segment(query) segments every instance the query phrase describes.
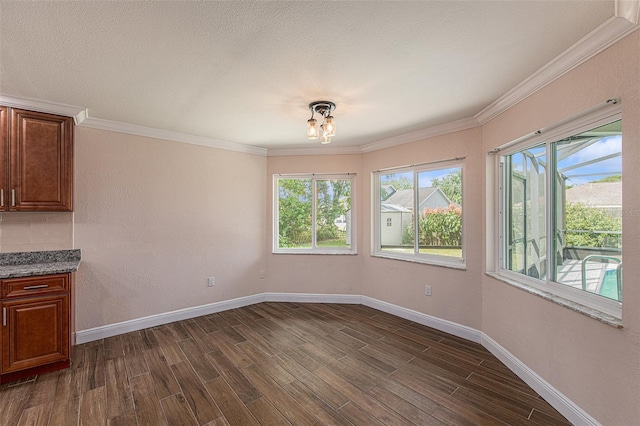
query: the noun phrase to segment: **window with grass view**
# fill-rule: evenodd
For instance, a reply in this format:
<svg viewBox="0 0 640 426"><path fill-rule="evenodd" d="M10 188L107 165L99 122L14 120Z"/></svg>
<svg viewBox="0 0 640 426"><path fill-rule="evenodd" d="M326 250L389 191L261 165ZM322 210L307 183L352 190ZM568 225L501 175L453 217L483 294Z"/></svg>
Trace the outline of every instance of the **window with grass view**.
<svg viewBox="0 0 640 426"><path fill-rule="evenodd" d="M446 167L435 168L424 166L378 172L374 174L376 186L377 205L375 233L376 245L375 253L382 256L398 258L428 263L431 261L435 263L462 265L463 255L462 165L457 164Z"/></svg>
<svg viewBox="0 0 640 426"><path fill-rule="evenodd" d="M354 228L352 220L352 200L354 175L309 175L283 176L275 176L276 231L274 234L276 239L274 247L274 252L353 253L355 248L351 241L354 236Z"/></svg>
<svg viewBox="0 0 640 426"><path fill-rule="evenodd" d="M616 301L622 301L622 149L622 137L621 120L612 122L539 143L501 157L502 181L502 269L533 278L545 284L558 285Z"/></svg>

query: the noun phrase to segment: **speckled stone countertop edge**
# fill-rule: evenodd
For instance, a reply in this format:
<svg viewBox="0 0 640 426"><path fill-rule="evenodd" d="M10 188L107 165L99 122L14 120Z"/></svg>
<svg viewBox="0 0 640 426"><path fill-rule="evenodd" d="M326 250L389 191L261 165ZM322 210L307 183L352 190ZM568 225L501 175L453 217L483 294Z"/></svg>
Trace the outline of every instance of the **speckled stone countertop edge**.
<svg viewBox="0 0 640 426"><path fill-rule="evenodd" d="M69 262L80 261L81 257L81 249L71 249L69 250L35 251L29 252L0 253L0 267L5 266L27 265L34 264L41 264L61 262Z"/></svg>
<svg viewBox="0 0 640 426"><path fill-rule="evenodd" d="M30 252L6 253L0 253L0 279L16 278L47 275L54 274L59 274L77 271L81 258L81 252L78 248L71 250L65 250Z"/></svg>

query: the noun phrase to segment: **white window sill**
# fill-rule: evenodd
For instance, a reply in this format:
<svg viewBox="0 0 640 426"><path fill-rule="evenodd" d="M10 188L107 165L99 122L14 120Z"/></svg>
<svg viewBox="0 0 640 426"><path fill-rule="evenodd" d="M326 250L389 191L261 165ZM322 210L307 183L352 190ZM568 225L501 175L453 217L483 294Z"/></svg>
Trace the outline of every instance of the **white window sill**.
<svg viewBox="0 0 640 426"><path fill-rule="evenodd" d="M593 308L585 306L566 298L530 286L504 276L494 272L485 272L486 275L500 281L518 288L552 302L582 314L616 328L623 328L623 324L621 319Z"/></svg>
<svg viewBox="0 0 640 426"><path fill-rule="evenodd" d="M466 264L463 260L450 258L453 260L442 260L430 258L426 258L408 255L403 256L398 254L383 252L374 252L370 256L381 258L404 261L434 266L444 267L452 269L462 270L466 270Z"/></svg>
<svg viewBox="0 0 640 426"><path fill-rule="evenodd" d="M271 252L272 254L279 255L357 255L358 253L354 251L329 251L307 250L279 250Z"/></svg>

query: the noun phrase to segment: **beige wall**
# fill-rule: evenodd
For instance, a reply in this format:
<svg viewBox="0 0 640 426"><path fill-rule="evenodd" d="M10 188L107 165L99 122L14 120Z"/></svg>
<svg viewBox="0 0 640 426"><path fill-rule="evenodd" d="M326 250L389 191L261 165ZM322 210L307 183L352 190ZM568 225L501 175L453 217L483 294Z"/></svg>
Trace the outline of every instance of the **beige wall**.
<svg viewBox="0 0 640 426"><path fill-rule="evenodd" d="M626 38L490 122L483 126L483 152L530 132L572 116L610 98L622 97L623 119L623 255L625 259L623 275L624 288L623 320L624 328L620 330L480 274L477 278L482 281L483 331L512 353L551 384L604 425L636 425L640 417L640 304L640 263L634 260L640 259L640 186L638 182L638 166L640 162L640 49L640 30Z"/></svg>
<svg viewBox="0 0 640 426"><path fill-rule="evenodd" d="M367 296L481 330L481 306L478 302L482 293L479 278L482 273L482 259L476 254L481 252L482 243L481 236L482 199L484 191L482 184L483 166L481 155L481 132L480 127L369 153L363 155L363 176L360 190L365 213L360 215L363 238L362 250L364 255L362 265L363 294ZM374 257L370 257L372 240L371 224L371 172L380 169L451 159L465 157L463 175L464 192L463 199L464 234L466 251L466 271ZM432 296L428 297L424 293L425 284L432 286Z"/></svg>
<svg viewBox="0 0 640 426"><path fill-rule="evenodd" d="M486 230L486 154L490 149L544 126L551 125L613 97L623 98L623 154L624 258L640 259L640 188L637 169L640 159L640 30L636 32L481 127L360 155L265 157L84 128L76 130L75 247L83 249L83 262L77 278L77 331L263 292L361 294L483 331L602 424L634 424L640 417L640 309L640 262L624 262L624 329L617 329L484 275ZM378 169L447 159L465 156L465 217L466 271L371 257L371 171ZM273 173L320 173L357 172L357 203L358 255L350 256L272 254ZM5 218L21 218L3 213L0 239L12 233ZM207 287L205 278L214 274L218 283L213 290ZM17 232L19 242L28 241L24 225ZM27 216L30 224L42 225L42 216ZM433 296L424 296L424 284L433 286ZM266 280L258 279L259 270L266 269Z"/></svg>
<svg viewBox="0 0 640 426"><path fill-rule="evenodd" d="M82 264L77 276L76 329L80 330L264 292L265 282L259 279L259 270L265 268L266 157L79 127L75 139L75 246L82 249ZM215 276L217 282L214 288L207 287L207 276Z"/></svg>
<svg viewBox="0 0 640 426"><path fill-rule="evenodd" d="M22 252L69 249L73 248L73 213L65 212L31 213L17 212L0 213L0 252Z"/></svg>
<svg viewBox="0 0 640 426"><path fill-rule="evenodd" d="M368 247L362 247L360 236L362 232L361 219L363 215L368 215L368 210L361 202L363 195L363 179L369 178L361 173L361 155L336 155L334 156L295 156L269 157L267 171L267 222L268 226L267 285L270 292L292 293L361 294L361 261L363 254L368 255ZM356 182L355 206L357 210L356 231L357 235L358 255L330 255L272 254L273 228L273 174L288 174L289 173L357 173Z"/></svg>

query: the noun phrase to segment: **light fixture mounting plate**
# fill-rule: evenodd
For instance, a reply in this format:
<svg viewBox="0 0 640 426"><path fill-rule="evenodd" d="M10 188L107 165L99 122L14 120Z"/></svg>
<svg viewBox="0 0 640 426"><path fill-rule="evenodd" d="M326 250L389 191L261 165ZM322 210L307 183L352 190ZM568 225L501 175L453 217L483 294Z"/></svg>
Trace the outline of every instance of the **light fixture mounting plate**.
<svg viewBox="0 0 640 426"><path fill-rule="evenodd" d="M312 113L317 113L323 116L330 115L332 111L336 109L335 103L328 101L315 101L309 104L309 108Z"/></svg>

